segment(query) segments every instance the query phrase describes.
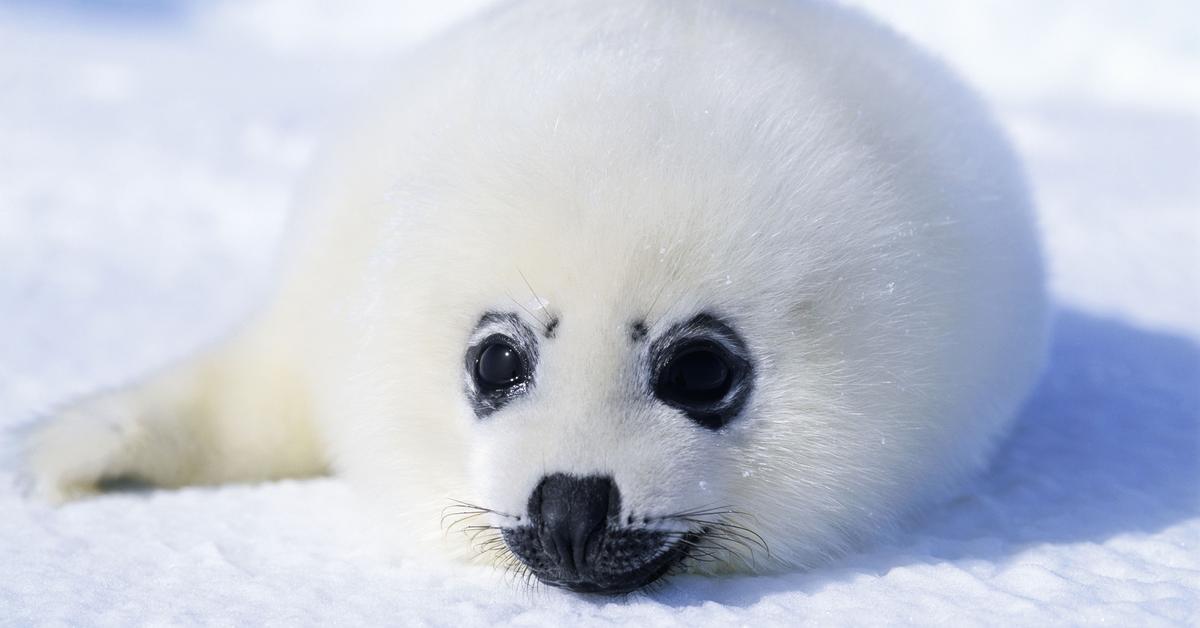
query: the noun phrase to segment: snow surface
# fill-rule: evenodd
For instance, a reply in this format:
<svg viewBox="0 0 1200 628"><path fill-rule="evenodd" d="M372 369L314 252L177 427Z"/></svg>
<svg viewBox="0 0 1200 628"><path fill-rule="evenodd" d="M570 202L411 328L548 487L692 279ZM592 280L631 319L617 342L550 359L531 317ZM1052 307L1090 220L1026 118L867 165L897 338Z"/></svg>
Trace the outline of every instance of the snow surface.
<svg viewBox="0 0 1200 628"><path fill-rule="evenodd" d="M868 1L860 3L948 59L989 97L1026 157L1039 200L1060 312L1050 371L993 466L966 495L929 513L893 538L820 570L772 577L676 578L654 593L613 600L527 587L485 567L425 564L385 557L345 486L335 479L111 495L55 509L24 498L15 451L19 430L54 402L132 378L218 334L252 306L267 279L291 194L320 137L384 59L480 3L468 0L436 4L367 0L347 7L317 0L261 0L216 3L11 1L0 3L0 429L0 625L255 624L573 625L578 624L1016 624L1200 625L1200 75L1200 12L1185 0L1152 3L1078 0Z"/></svg>

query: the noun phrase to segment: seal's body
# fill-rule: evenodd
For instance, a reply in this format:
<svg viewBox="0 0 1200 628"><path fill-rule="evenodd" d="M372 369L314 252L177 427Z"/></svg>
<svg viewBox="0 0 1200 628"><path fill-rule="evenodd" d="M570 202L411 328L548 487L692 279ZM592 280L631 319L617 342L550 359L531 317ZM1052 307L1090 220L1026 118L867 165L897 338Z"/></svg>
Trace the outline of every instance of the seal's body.
<svg viewBox="0 0 1200 628"><path fill-rule="evenodd" d="M815 564L952 490L983 463L1037 376L1043 358L1047 312L1039 253L1022 178L1007 147L978 102L941 67L889 31L846 9L815 2L539 1L509 5L464 25L414 54L392 80L393 93L328 155L309 188L285 279L271 306L225 344L134 386L68 407L35 436L29 453L37 485L52 498L85 493L107 478L131 476L164 486L315 474L331 468L361 487L413 547L442 537L443 509L461 499L485 547L524 565L545 582L584 591L629 591L673 569L758 571ZM450 547L473 551L457 534Z"/></svg>

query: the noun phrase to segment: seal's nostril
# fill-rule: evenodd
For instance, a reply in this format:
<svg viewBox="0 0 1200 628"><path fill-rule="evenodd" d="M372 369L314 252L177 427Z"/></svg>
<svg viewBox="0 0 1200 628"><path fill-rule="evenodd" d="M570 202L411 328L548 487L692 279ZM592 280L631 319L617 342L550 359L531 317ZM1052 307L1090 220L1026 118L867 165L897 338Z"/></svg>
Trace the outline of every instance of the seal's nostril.
<svg viewBox="0 0 1200 628"><path fill-rule="evenodd" d="M602 536L611 513L619 514L619 492L611 478L604 476L579 477L562 474L554 474L544 478L532 494L529 503L529 513L537 528L544 552L563 571L573 576L587 570L589 552L595 548L597 539Z"/></svg>

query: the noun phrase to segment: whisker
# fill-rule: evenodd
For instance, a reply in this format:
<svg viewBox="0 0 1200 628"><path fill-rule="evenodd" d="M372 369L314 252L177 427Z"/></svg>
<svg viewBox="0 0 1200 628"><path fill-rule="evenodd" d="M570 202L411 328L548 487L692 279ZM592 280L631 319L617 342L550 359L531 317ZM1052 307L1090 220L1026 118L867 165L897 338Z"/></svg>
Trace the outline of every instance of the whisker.
<svg viewBox="0 0 1200 628"><path fill-rule="evenodd" d="M543 326L548 326L547 322L537 315L527 307L516 299L509 293L505 292L505 295L516 305L533 319Z"/></svg>
<svg viewBox="0 0 1200 628"><path fill-rule="evenodd" d="M664 281L661 285L654 298L650 304L646 311L647 316L651 315L653 311L655 306L665 291L668 285L669 285L669 281Z"/></svg>
<svg viewBox="0 0 1200 628"><path fill-rule="evenodd" d="M739 531L738 537L743 539L758 546L770 557L770 551L769 546L763 537L753 530L747 527L726 522L720 522L712 525L714 525L722 529L724 532L729 533L733 530Z"/></svg>
<svg viewBox="0 0 1200 628"><path fill-rule="evenodd" d="M699 510L668 515L661 518L681 519L696 518L709 516L718 517L728 515L747 516L746 513L732 509L728 507L717 507L709 510Z"/></svg>
<svg viewBox="0 0 1200 628"><path fill-rule="evenodd" d="M703 564L733 561L752 563L759 549L770 557L770 550L764 538L750 527L741 524L745 520L758 521L753 515L724 504L710 504L686 511L652 518L657 521L676 521L687 526L688 530L660 532L670 541L684 548L685 555L669 573L676 573L687 570L685 564ZM700 538L690 538L701 530Z"/></svg>
<svg viewBox="0 0 1200 628"><path fill-rule="evenodd" d="M681 518L680 520L690 523L709 526L720 527L729 530L737 530L756 539L756 543L759 543L766 550L766 545L765 540L750 528L726 521L707 521L699 519L687 518Z"/></svg>
<svg viewBox="0 0 1200 628"><path fill-rule="evenodd" d="M720 548L707 544L684 542L684 546L688 548L688 555L695 557L699 556L704 558L704 562L715 562L720 558L712 552L725 549Z"/></svg>
<svg viewBox="0 0 1200 628"><path fill-rule="evenodd" d="M520 576L519 569L525 569L508 548L503 536L504 527L485 523L465 524L483 515L492 514L505 518L519 520L518 518L503 512L456 499L450 499L451 504L442 509L441 524L449 535L451 531L460 532L466 536L473 552L468 561L474 563L487 563L496 568L503 569L506 575Z"/></svg>
<svg viewBox="0 0 1200 628"><path fill-rule="evenodd" d="M477 512L475 513L453 513L448 515L444 515L441 520L441 527L445 529L447 533L454 530L455 527L478 517L485 515L489 513ZM452 519L448 526L446 523L447 519Z"/></svg>
<svg viewBox="0 0 1200 628"><path fill-rule="evenodd" d="M656 518L675 518L692 516L727 512L731 513L746 514L736 510L734 506L717 502L712 502L696 507L694 510L667 514Z"/></svg>
<svg viewBox="0 0 1200 628"><path fill-rule="evenodd" d="M726 542L735 544L745 549L748 553L747 557L752 557L756 550L756 546L740 537L724 533L711 533L707 536L715 542ZM722 546L727 550L734 554L740 555L740 552L734 552L729 546Z"/></svg>
<svg viewBox="0 0 1200 628"><path fill-rule="evenodd" d="M455 503L446 506L440 511L443 516L460 513L479 512L487 512L483 509Z"/></svg>
<svg viewBox="0 0 1200 628"><path fill-rule="evenodd" d="M451 498L449 501L453 502L453 505L460 506L485 512L512 519L521 519L519 517L500 511L482 507L471 503Z"/></svg>
<svg viewBox="0 0 1200 628"><path fill-rule="evenodd" d="M517 271L536 302L543 308L542 311L544 312L544 306L547 302L541 299L534 290L526 277L518 267ZM538 319L546 329L550 329L553 322L553 318L545 320L538 318Z"/></svg>
<svg viewBox="0 0 1200 628"><path fill-rule="evenodd" d="M472 526L463 530L464 534L467 534L471 542L475 542L477 538L486 532L497 530L500 528L488 526L485 527L481 526Z"/></svg>
<svg viewBox="0 0 1200 628"><path fill-rule="evenodd" d="M501 549L504 543L503 538L501 537L496 537L482 542L475 548L480 552L495 552Z"/></svg>

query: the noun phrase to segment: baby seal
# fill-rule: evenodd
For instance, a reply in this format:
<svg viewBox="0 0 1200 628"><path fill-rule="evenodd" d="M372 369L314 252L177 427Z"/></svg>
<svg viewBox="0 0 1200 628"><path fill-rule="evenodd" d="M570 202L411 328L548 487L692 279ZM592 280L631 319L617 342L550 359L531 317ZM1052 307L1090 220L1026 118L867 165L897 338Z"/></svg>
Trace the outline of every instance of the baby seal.
<svg viewBox="0 0 1200 628"><path fill-rule="evenodd" d="M80 496L121 477L165 487L339 473L374 503L403 546L492 555L552 585L585 592L627 593L671 572L770 571L818 565L953 491L983 465L1039 373L1048 331L1042 264L1023 175L984 106L945 69L888 29L836 4L801 1L529 0L494 9L415 51L388 78L378 101L330 151L307 187L280 286L267 307L225 341L126 388L85 399L56 413L30 440L29 461L35 484L50 500Z"/></svg>

